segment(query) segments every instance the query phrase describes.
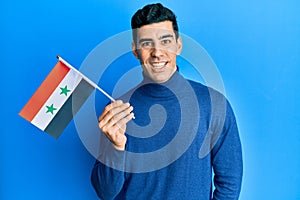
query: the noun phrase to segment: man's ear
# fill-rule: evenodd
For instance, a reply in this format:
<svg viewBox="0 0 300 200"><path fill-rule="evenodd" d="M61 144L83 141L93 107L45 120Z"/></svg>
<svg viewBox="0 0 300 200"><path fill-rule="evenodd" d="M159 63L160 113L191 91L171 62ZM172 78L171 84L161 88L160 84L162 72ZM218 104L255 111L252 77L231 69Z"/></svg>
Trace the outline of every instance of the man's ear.
<svg viewBox="0 0 300 200"><path fill-rule="evenodd" d="M180 54L182 50L182 39L183 38L179 37L177 39L177 49L176 54L179 55L180 55Z"/></svg>
<svg viewBox="0 0 300 200"><path fill-rule="evenodd" d="M139 55L134 41L132 43L132 51L134 55L137 59L139 59Z"/></svg>

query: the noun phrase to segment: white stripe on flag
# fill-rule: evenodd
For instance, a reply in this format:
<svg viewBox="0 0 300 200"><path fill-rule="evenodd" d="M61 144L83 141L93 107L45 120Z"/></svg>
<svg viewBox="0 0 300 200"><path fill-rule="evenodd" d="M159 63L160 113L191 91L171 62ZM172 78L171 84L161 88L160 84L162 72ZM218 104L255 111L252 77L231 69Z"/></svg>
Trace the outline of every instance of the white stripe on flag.
<svg viewBox="0 0 300 200"><path fill-rule="evenodd" d="M81 80L83 78L77 73L71 69L51 95L36 115L31 122L33 124L39 128L44 131L48 125L59 111L60 109L70 96ZM62 88L67 89L67 92L63 93L62 92ZM51 109L54 108L55 110ZM64 94L67 93L67 95Z"/></svg>

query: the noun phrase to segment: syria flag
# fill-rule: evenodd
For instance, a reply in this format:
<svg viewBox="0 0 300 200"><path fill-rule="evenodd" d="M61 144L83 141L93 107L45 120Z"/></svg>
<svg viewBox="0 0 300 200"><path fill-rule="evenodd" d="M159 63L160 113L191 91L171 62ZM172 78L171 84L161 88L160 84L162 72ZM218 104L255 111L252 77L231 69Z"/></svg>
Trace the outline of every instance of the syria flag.
<svg viewBox="0 0 300 200"><path fill-rule="evenodd" d="M43 131L49 134L55 138L58 138L80 108L93 91L96 88L82 74L72 67L61 60L58 61L58 62L37 90L20 112L19 115L24 118Z"/></svg>

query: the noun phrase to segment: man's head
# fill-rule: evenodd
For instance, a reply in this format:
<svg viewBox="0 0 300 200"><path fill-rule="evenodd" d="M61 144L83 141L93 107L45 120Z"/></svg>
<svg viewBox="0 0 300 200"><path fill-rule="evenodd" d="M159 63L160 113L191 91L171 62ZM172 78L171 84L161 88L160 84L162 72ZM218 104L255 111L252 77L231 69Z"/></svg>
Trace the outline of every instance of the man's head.
<svg viewBox="0 0 300 200"><path fill-rule="evenodd" d="M141 27L145 25L166 21L171 21L172 23L173 29L175 33L176 37L177 40L179 36L179 31L177 22L175 14L169 9L165 7L162 4L158 3L156 4L150 4L145 6L141 9L140 9L132 16L131 21L131 27L133 31L133 38L135 41L136 35L136 30Z"/></svg>
<svg viewBox="0 0 300 200"><path fill-rule="evenodd" d="M176 62L176 56L180 54L182 46L181 39L178 34L178 27L176 17L172 11L160 4L150 4L137 11L133 16L131 22L133 37L132 47L135 57L140 60L143 70L144 75L150 78L155 82L160 83L167 82L177 69Z"/></svg>

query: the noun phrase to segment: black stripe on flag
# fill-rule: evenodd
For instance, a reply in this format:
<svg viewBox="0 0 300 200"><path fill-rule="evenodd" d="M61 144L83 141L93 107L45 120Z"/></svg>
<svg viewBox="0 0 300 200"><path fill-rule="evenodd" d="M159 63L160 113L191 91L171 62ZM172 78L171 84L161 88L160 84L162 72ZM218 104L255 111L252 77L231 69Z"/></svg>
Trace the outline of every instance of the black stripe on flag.
<svg viewBox="0 0 300 200"><path fill-rule="evenodd" d="M61 108L59 111L46 128L45 131L46 132L56 139L58 138L69 123L73 118L83 104L93 91L95 88L88 83L83 79L82 79L72 94Z"/></svg>

